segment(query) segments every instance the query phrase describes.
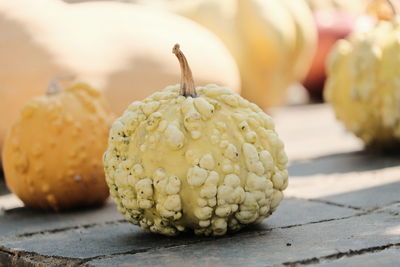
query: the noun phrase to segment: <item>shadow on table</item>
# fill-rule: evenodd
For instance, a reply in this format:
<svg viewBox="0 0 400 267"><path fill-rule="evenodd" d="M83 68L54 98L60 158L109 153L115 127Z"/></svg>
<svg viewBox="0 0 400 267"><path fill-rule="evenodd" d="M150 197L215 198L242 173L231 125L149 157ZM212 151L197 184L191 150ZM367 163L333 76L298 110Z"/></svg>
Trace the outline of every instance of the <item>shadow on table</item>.
<svg viewBox="0 0 400 267"><path fill-rule="evenodd" d="M292 176L306 176L318 174L332 174L336 173L359 172L376 170L384 168L397 166L400 165L400 156L393 154L388 155L380 154L376 154L366 151L356 151L358 152L341 153L318 157L311 159L292 162L289 166L289 174Z"/></svg>
<svg viewBox="0 0 400 267"><path fill-rule="evenodd" d="M146 232L136 226L131 226L133 231L127 234L115 235L115 242L120 246L132 247L133 248L137 246L152 247L164 247L180 245L187 245L201 241L204 242L216 240L220 240L229 239L233 237L237 238L238 237L245 236L249 234L260 233L260 230L266 234L271 230L271 226L265 223L259 224L252 224L236 232L229 232L222 236L202 236L196 235L191 231L181 233L176 236L166 236L158 234Z"/></svg>
<svg viewBox="0 0 400 267"><path fill-rule="evenodd" d="M5 195L10 193L6 186L4 178L2 174L1 174L0 175L0 196ZM0 174L1 172L1 171L0 169Z"/></svg>

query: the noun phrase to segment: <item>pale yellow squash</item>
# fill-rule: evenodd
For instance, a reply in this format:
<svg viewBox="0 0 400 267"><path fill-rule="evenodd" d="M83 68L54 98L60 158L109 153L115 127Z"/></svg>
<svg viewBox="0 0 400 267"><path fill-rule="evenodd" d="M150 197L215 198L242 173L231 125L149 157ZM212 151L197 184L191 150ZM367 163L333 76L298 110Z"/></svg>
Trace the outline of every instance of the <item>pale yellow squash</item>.
<svg viewBox="0 0 400 267"><path fill-rule="evenodd" d="M296 81L301 81L307 74L311 65L316 50L317 38L317 34L314 20L311 11L308 7L307 2L300 0L281 0L280 2L285 6L291 15L295 23L296 29L296 35L295 48L294 53L292 59L289 63L291 67L293 72L293 76Z"/></svg>
<svg viewBox="0 0 400 267"><path fill-rule="evenodd" d="M179 47L175 45L174 52L180 60L183 76L181 85L169 86L143 100L132 103L118 120L113 123L109 138L109 145L104 157L104 162L107 182L110 188L110 193L127 220L149 231L166 235L176 235L184 231L192 231L199 235L221 235L238 230L250 224L258 223L275 211L283 197L283 190L288 186L287 158L282 141L277 136L272 119L257 106L227 88L215 85L199 86L195 88L188 64Z"/></svg>
<svg viewBox="0 0 400 267"><path fill-rule="evenodd" d="M390 21L379 21L375 27L367 32L359 33L355 32L345 40L340 40L336 45L330 56L328 63L328 78L325 89L325 97L327 101L331 102L337 118L345 124L346 128L362 139L367 146L394 149L400 144L400 59L400 45L398 37L400 33L400 18L396 16Z"/></svg>

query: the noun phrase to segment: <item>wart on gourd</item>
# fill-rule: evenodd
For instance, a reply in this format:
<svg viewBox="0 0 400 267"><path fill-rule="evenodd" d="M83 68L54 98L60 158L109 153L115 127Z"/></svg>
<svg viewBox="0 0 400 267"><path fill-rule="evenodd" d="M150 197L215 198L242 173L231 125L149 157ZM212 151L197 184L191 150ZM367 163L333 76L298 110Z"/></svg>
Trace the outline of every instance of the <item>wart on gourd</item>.
<svg viewBox="0 0 400 267"><path fill-rule="evenodd" d="M226 88L213 85L195 88L193 78L188 63L179 46L175 44L173 51L179 61L182 72L181 85L169 86L141 101L132 103L120 118L114 123L110 132L109 145L104 157L106 179L112 196L126 219L146 230L167 235L174 235L192 228L196 234L209 235L222 235L229 231L236 231L248 224L260 221L274 211L283 197L282 191L287 187L287 159L282 146L272 138L263 133L261 129L275 133L271 119L259 108ZM126 137L132 141L128 144L119 141L118 137L120 132L131 133ZM153 138L157 138L157 146L152 146ZM246 125L246 131L241 130L238 125ZM132 176L126 184L127 175ZM257 122L250 122L251 118ZM262 140L269 144L264 145Z"/></svg>

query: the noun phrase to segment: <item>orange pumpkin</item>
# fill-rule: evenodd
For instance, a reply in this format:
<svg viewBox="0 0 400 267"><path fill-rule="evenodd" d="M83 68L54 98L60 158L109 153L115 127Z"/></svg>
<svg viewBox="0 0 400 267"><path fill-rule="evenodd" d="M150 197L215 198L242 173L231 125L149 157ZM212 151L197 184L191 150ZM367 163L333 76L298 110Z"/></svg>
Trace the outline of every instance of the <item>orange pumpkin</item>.
<svg viewBox="0 0 400 267"><path fill-rule="evenodd" d="M85 84L77 84L60 92L54 84L45 95L32 99L22 108L17 121L13 124L5 142L3 154L3 165L7 186L14 193L28 206L43 209L59 210L103 203L109 193L105 181L102 162L102 155L106 147L110 120L110 114L106 108L101 93Z"/></svg>

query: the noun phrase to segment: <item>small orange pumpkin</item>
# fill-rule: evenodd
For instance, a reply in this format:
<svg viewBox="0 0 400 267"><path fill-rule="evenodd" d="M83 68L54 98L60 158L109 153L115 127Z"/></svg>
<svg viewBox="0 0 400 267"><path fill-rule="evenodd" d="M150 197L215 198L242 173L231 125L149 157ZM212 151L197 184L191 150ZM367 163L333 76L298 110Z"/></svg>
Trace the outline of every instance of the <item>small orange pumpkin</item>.
<svg viewBox="0 0 400 267"><path fill-rule="evenodd" d="M28 206L41 209L55 211L78 207L103 203L109 194L105 181L102 163L102 154L106 147L110 119L110 115L104 104L101 94L87 85L80 83L61 91L54 82L45 95L31 99L22 109L17 120L12 126L5 140L3 155L3 164L7 186L14 193Z"/></svg>

